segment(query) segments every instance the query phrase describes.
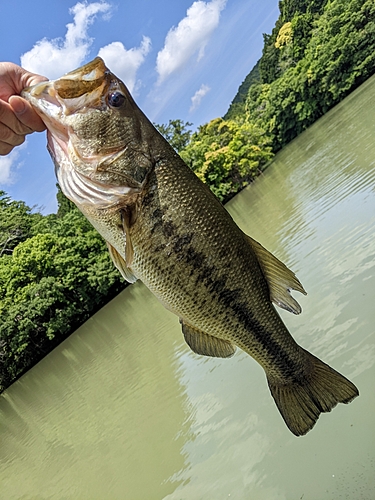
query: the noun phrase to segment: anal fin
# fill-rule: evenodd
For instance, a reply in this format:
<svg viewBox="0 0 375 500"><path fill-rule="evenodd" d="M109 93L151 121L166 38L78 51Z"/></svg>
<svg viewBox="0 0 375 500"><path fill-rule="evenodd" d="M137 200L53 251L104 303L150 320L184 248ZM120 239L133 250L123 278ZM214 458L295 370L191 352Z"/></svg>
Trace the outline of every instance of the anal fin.
<svg viewBox="0 0 375 500"><path fill-rule="evenodd" d="M270 300L282 308L295 314L299 314L302 310L300 305L292 296L290 291L295 290L305 295L307 294L301 283L292 271L259 243L248 236L247 237L249 242L257 258L268 284L270 292Z"/></svg>
<svg viewBox="0 0 375 500"><path fill-rule="evenodd" d="M225 358L231 357L235 353L236 347L230 342L205 333L191 326L186 324L181 319L182 330L186 342L192 350L194 352L198 354L207 356Z"/></svg>
<svg viewBox="0 0 375 500"><path fill-rule="evenodd" d="M134 283L137 279L132 272L128 267L125 261L121 255L118 252L110 243L106 242L111 258L115 266L120 272L124 279L130 283Z"/></svg>

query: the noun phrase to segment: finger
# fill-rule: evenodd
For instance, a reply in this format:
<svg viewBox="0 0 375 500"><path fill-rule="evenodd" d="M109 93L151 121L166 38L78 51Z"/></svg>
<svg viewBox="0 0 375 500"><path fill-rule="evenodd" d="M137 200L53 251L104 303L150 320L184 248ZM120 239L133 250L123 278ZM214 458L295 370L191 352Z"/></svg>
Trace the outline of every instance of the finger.
<svg viewBox="0 0 375 500"><path fill-rule="evenodd" d="M20 123L25 127L27 127L22 133L28 134L34 131L40 132L46 129L45 125L37 113L33 109L29 103L24 99L18 96L10 96L9 103L17 118ZM18 130L15 131L18 133Z"/></svg>
<svg viewBox="0 0 375 500"><path fill-rule="evenodd" d="M18 140L12 138L13 135L18 136L29 134L33 131L18 120L9 104L6 102L0 100L0 140L1 140L10 144L17 145Z"/></svg>
<svg viewBox="0 0 375 500"><path fill-rule="evenodd" d="M24 142L25 142L25 135L19 135L15 134L12 130L5 125L0 123L0 155L6 155L10 153L14 147L18 146Z"/></svg>
<svg viewBox="0 0 375 500"><path fill-rule="evenodd" d="M13 147L19 145L23 143L25 139L25 134L17 134L3 123L0 123L0 141L7 144L11 145Z"/></svg>
<svg viewBox="0 0 375 500"><path fill-rule="evenodd" d="M3 67L6 74L11 81L12 93L8 95L19 95L24 88L34 85L42 81L48 80L46 77L30 72L19 66L12 63L2 63Z"/></svg>
<svg viewBox="0 0 375 500"><path fill-rule="evenodd" d="M43 81L48 81L48 78L44 77L44 76L29 72L22 69L23 72L19 82L22 84L22 88L19 90L19 94L24 88L29 87L35 85Z"/></svg>
<svg viewBox="0 0 375 500"><path fill-rule="evenodd" d="M9 129L15 134L20 135L24 135L31 132L32 130L21 122L19 121L10 105L7 102L0 100L0 126L4 126ZM5 134L5 128L3 132Z"/></svg>
<svg viewBox="0 0 375 500"><path fill-rule="evenodd" d="M10 145L1 141L0 142L0 156L5 156L9 154L13 149L13 146Z"/></svg>

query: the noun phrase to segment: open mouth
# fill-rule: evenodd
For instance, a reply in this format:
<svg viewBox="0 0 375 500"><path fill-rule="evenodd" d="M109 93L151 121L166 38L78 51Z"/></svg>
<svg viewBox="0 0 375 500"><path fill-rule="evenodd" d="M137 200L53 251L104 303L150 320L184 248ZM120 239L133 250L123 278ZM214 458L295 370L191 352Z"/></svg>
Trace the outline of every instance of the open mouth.
<svg viewBox="0 0 375 500"><path fill-rule="evenodd" d="M73 132L69 117L76 113L84 112L89 108L103 109L107 106L104 97L106 88L108 84L108 71L104 63L100 58L96 58L92 62L53 81L45 81L23 90L21 94L33 107L45 124L48 130L48 145L50 150L61 149L66 153L69 139ZM55 141L60 147L55 146Z"/></svg>
<svg viewBox="0 0 375 500"><path fill-rule="evenodd" d="M46 82L42 82L32 87L24 89L21 94L30 103L46 125L48 131L47 136L50 148L52 145L51 134L62 143L64 142L68 142L69 136L67 128L64 124L64 119L65 113L63 104L59 98L54 86L54 81L48 81Z"/></svg>
<svg viewBox="0 0 375 500"><path fill-rule="evenodd" d="M34 86L26 88L22 91L21 95L33 105L38 113L42 113L44 117L45 116L55 116L62 108L61 101L60 103L58 97L52 81L47 81L45 82L41 82Z"/></svg>

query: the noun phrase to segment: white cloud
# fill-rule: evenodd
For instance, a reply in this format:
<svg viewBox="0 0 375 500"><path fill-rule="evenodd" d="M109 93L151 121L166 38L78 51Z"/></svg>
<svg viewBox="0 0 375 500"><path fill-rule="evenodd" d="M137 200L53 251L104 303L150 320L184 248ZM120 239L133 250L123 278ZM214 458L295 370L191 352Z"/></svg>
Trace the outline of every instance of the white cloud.
<svg viewBox="0 0 375 500"><path fill-rule="evenodd" d="M12 185L15 181L13 173L14 167L18 159L19 155L19 148L14 150L7 156L0 157L0 186Z"/></svg>
<svg viewBox="0 0 375 500"><path fill-rule="evenodd" d="M206 94L211 90L209 86L202 84L199 90L192 96L191 100L192 104L189 111L191 112L198 108L200 105L201 101Z"/></svg>
<svg viewBox="0 0 375 500"><path fill-rule="evenodd" d="M100 49L98 55L103 58L108 68L126 84L130 92L133 92L136 86L136 74L138 70L151 48L151 42L150 38L144 36L140 46L138 47L127 50L121 42L114 42Z"/></svg>
<svg viewBox="0 0 375 500"><path fill-rule="evenodd" d="M226 0L212 0L210 3L199 0L194 2L188 10L186 17L181 20L177 27L173 27L168 33L166 37L163 49L158 53L157 58L156 69L159 75L159 83L186 64L191 57L198 53L197 60L201 59L204 54L204 50L213 32L219 24L220 14L226 5Z"/></svg>
<svg viewBox="0 0 375 500"><path fill-rule="evenodd" d="M87 33L89 25L93 23L97 13L106 14L110 8L110 4L103 1L102 2L86 3L79 2L70 9L70 13L74 16L72 23L67 24L67 31L64 39L58 38L51 40L45 38L37 42L32 49L21 56L21 65L28 70L44 75L51 79L58 78L63 74L80 66L83 62L88 53L92 40Z"/></svg>

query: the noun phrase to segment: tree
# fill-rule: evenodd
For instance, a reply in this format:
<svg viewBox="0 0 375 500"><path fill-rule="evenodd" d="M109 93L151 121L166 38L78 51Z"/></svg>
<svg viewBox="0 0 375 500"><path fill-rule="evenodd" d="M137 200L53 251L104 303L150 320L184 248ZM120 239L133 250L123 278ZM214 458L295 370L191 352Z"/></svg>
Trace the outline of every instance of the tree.
<svg viewBox="0 0 375 500"><path fill-rule="evenodd" d="M318 17L321 15L328 0L281 0L279 3L280 15L270 36L264 33L264 45L262 55L260 62L260 71L262 83L271 83L281 76L280 67L280 58L282 54L275 45L281 29L286 23L293 22L294 18L302 17L304 20L304 26L294 26L295 30L293 34L298 32L297 37L299 41L302 41L302 45L295 44L293 60L299 60L303 51L302 46L307 39L300 37L302 33L306 35L309 40L310 31L306 24L311 22L313 18Z"/></svg>
<svg viewBox="0 0 375 500"><path fill-rule="evenodd" d="M155 128L160 132L169 143L175 150L177 152L179 152L186 147L190 140L192 131L187 128L192 126L192 123L188 122L184 122L178 118L174 120L169 120L168 124L163 124L159 125L154 123Z"/></svg>
<svg viewBox="0 0 375 500"><path fill-rule="evenodd" d="M29 229L29 237L14 246L12 253L4 254L0 259L0 389L8 386L11 382L63 340L95 312L124 288L125 284L110 259L105 242L82 214L74 207L61 217L54 215L40 216ZM25 207L21 202L14 202L15 206ZM27 223L29 215L26 209L24 217ZM6 208L13 203L7 198Z"/></svg>
<svg viewBox="0 0 375 500"><path fill-rule="evenodd" d="M249 121L264 129L272 140L272 146L274 153L305 129L375 72L375 3L371 0L336 0L326 4L323 12L318 18L301 20L301 15L297 13L290 23L292 44L284 43L279 45L278 77L267 83L250 88L246 102L246 110ZM291 46L294 54L301 58L295 64L282 66L283 52ZM312 26L308 42L304 41L302 48L298 48L301 38L301 30L307 29L310 22Z"/></svg>
<svg viewBox="0 0 375 500"><path fill-rule="evenodd" d="M227 201L248 184L261 171L272 156L269 140L261 129L252 123L239 123L218 118L201 127L193 136L190 144L179 154L203 182L207 183L215 195L223 202Z"/></svg>
<svg viewBox="0 0 375 500"><path fill-rule="evenodd" d="M249 90L252 85L257 84L261 82L259 67L260 62L259 60L251 71L246 77L240 86L236 95L232 101L227 112L222 119L226 120L233 120L245 113L245 103Z"/></svg>
<svg viewBox="0 0 375 500"><path fill-rule="evenodd" d="M76 207L73 202L68 199L63 193L59 185L60 184L56 184L57 190L56 199L57 197L58 208L57 213L57 217L61 218L69 212L73 210L77 210Z"/></svg>
<svg viewBox="0 0 375 500"><path fill-rule="evenodd" d="M32 213L32 209L23 202L21 201L13 201L5 192L0 190L0 257L5 254L11 254L18 243L19 243L27 239L31 234L31 228L42 216L38 213Z"/></svg>

